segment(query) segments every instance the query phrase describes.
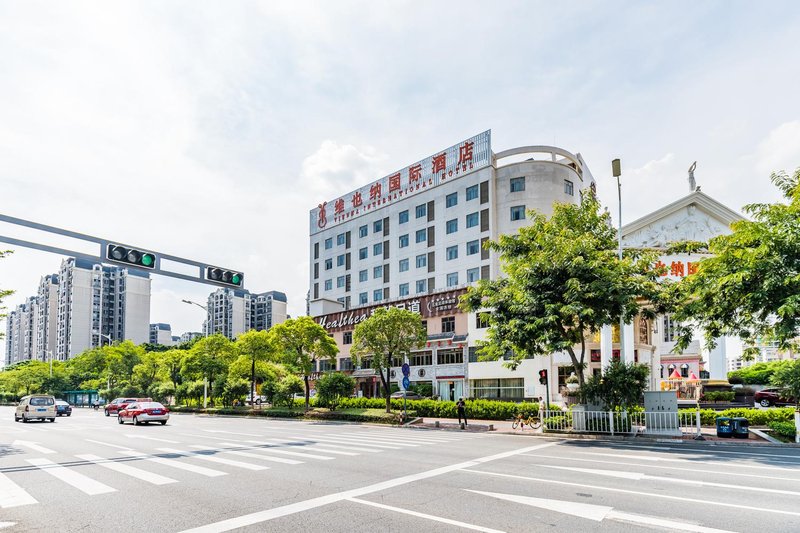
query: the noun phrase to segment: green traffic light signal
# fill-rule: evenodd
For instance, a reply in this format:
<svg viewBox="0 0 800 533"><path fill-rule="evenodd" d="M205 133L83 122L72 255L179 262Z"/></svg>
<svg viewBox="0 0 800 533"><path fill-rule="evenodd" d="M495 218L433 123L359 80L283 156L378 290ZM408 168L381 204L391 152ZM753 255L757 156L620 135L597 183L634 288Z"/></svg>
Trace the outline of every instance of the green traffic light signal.
<svg viewBox="0 0 800 533"><path fill-rule="evenodd" d="M234 274L231 280L232 283L238 285L241 283L241 276L238 274Z"/></svg>
<svg viewBox="0 0 800 533"><path fill-rule="evenodd" d="M144 266L148 267L153 266L153 265L155 261L155 257L152 255L147 253L142 256L141 260L141 264Z"/></svg>
<svg viewBox="0 0 800 533"><path fill-rule="evenodd" d="M127 246L110 243L107 245L105 257L108 260L120 263L132 265L149 269L155 269L156 255L151 252L147 252L127 247Z"/></svg>

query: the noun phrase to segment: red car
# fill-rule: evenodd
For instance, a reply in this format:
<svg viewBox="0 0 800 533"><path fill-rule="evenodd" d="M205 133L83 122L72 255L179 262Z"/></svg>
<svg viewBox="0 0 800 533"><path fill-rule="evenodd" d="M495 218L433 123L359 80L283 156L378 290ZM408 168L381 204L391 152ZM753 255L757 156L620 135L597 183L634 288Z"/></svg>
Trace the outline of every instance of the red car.
<svg viewBox="0 0 800 533"><path fill-rule="evenodd" d="M148 402L135 402L128 405L118 413L118 423L123 424L127 421L131 421L134 425L145 424L152 422L159 422L165 426L169 418L169 410L158 402L146 401Z"/></svg>
<svg viewBox="0 0 800 533"><path fill-rule="evenodd" d="M756 403L758 403L764 407L768 407L772 405L794 405L796 402L794 398L786 397L779 388L768 388L756 392L754 398Z"/></svg>
<svg viewBox="0 0 800 533"><path fill-rule="evenodd" d="M105 416L109 416L112 414L118 414L118 412L126 407L129 403L140 401L145 401L150 402L153 400L150 398L117 398L105 406Z"/></svg>

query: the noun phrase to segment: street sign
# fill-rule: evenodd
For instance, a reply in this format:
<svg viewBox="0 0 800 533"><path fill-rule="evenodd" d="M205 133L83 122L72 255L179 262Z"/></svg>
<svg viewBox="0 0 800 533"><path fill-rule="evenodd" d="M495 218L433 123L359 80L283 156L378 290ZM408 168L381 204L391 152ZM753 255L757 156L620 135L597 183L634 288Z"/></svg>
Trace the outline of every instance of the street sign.
<svg viewBox="0 0 800 533"><path fill-rule="evenodd" d="M410 367L408 363L404 363L401 368L402 368L402 374L407 377L409 376L410 372Z"/></svg>
<svg viewBox="0 0 800 533"><path fill-rule="evenodd" d="M406 377L403 377L402 382L403 388L406 390L408 390L410 386L410 381L408 376L404 376Z"/></svg>

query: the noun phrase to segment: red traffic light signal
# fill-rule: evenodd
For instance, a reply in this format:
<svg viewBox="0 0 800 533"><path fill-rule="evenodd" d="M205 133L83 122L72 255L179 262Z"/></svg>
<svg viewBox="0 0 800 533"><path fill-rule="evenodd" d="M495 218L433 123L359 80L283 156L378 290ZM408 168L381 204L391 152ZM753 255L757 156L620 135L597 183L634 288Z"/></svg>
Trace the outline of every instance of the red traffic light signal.
<svg viewBox="0 0 800 533"><path fill-rule="evenodd" d="M545 369L541 369L539 372L539 381L541 385L547 385L548 381L548 371Z"/></svg>

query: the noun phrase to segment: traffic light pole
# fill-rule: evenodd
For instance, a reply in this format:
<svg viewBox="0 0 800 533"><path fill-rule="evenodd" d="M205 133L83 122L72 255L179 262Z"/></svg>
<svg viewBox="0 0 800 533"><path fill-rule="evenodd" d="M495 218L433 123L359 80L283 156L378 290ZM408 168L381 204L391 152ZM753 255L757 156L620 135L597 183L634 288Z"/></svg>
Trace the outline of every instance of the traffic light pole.
<svg viewBox="0 0 800 533"><path fill-rule="evenodd" d="M0 242L31 249L88 260L93 262L113 264L169 277L223 287L230 287L234 284L228 283L221 276L220 281L215 280L210 273L218 271L225 273L231 273L231 279L238 274L239 287L243 287L241 273L185 258L158 252L147 249L145 253L154 255L154 260L152 268L143 268L125 261L119 261L108 256L109 247L120 246L137 250L146 250L140 248L101 238L10 216L0 213L0 221L16 226L37 230L45 233L66 237L95 245L99 248L98 253L87 253L62 247L49 245L5 235L0 234ZM196 274L186 274L173 270L181 267L185 271L194 271Z"/></svg>

